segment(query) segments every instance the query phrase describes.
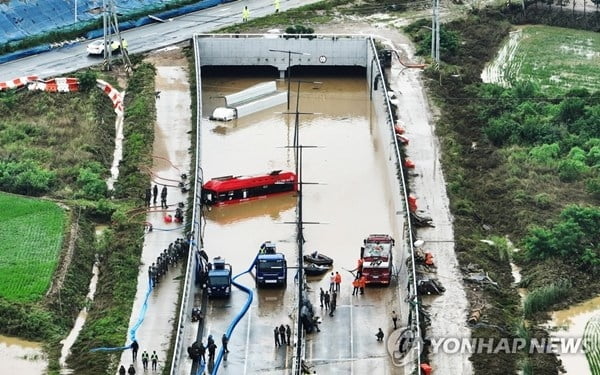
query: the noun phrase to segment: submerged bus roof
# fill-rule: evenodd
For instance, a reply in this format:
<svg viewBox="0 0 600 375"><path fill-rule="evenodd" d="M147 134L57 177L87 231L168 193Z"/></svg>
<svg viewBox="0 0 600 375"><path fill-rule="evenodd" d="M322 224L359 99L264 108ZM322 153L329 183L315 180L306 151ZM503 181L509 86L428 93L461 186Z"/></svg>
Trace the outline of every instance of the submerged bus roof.
<svg viewBox="0 0 600 375"><path fill-rule="evenodd" d="M250 176L227 176L214 178L210 180L203 185L203 189L212 190L218 192L231 191L240 189L256 187L265 185L269 185L287 183L296 183L297 178L294 172L285 172L278 170L268 173Z"/></svg>

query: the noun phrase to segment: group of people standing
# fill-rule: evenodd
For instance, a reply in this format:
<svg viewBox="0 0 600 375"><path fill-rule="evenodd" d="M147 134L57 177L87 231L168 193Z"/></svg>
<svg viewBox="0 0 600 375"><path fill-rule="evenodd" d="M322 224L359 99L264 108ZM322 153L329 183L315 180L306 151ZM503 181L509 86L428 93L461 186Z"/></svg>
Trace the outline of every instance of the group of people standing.
<svg viewBox="0 0 600 375"><path fill-rule="evenodd" d="M208 363L214 363L214 359L216 351L217 346L212 335L209 335L207 339L207 343L205 347L202 341L196 341L189 347L187 349L188 354L193 360L199 364L206 363L206 352L208 352ZM227 335L223 333L222 340L223 349L225 353L229 353L228 346L229 339Z"/></svg>
<svg viewBox="0 0 600 375"><path fill-rule="evenodd" d="M353 289L352 295L358 295L360 291L361 296L362 295L364 294L364 290L366 285L366 277L363 275L358 276L358 274L355 279L354 279L352 283Z"/></svg>
<svg viewBox="0 0 600 375"><path fill-rule="evenodd" d="M283 345L288 345L288 347L291 343L291 329L289 325L285 325L285 327L282 323L278 328L277 325L274 329L274 335L275 347L279 347Z"/></svg>
<svg viewBox="0 0 600 375"><path fill-rule="evenodd" d="M146 190L144 199L146 207L150 207L152 202L156 207L159 191L158 187L156 184L151 188L147 188ZM161 208L165 209L168 208L167 201L167 188L164 184L160 193L161 201Z"/></svg>
<svg viewBox="0 0 600 375"><path fill-rule="evenodd" d="M176 266L180 259L185 259L189 251L189 241L182 238L177 238L175 242L170 243L167 249L164 249L162 253L157 257L156 262L149 266L148 271L149 281L152 287L155 287L157 283L159 283L160 279L168 270L170 266Z"/></svg>
<svg viewBox="0 0 600 375"><path fill-rule="evenodd" d="M334 288L330 295L329 291L324 291L323 288L320 288L320 307L322 308L324 307L326 311L329 311L329 316L333 316L337 306L337 298L338 294Z"/></svg>
<svg viewBox="0 0 600 375"><path fill-rule="evenodd" d="M150 361L152 366L152 371L157 371L158 357L156 351L153 351L151 355L145 350L144 350L141 356L142 363L144 371L148 370L148 365ZM126 371L125 366L121 365L119 369L119 375L132 375L136 374L136 369L133 362ZM137 340L133 340L129 347L132 351L132 359L135 364L137 360L137 356L139 349L139 344Z"/></svg>

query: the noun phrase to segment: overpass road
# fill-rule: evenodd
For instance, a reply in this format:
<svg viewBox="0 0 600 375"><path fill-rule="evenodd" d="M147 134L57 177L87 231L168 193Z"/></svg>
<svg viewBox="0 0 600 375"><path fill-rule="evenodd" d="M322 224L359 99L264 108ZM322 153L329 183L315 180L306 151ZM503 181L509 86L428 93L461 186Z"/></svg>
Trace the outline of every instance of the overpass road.
<svg viewBox="0 0 600 375"><path fill-rule="evenodd" d="M130 54L145 52L188 40L194 33L207 33L241 22L242 7L248 6L252 18L265 16L274 12L273 0L241 0L210 8L179 17L171 19L163 23L157 23L122 32L122 36L128 41ZM58 48L48 52L9 62L0 65L0 82L28 75L37 75L44 78L52 77L102 63L102 58L87 56L86 47L91 40ZM281 11L316 2L318 0L281 0Z"/></svg>

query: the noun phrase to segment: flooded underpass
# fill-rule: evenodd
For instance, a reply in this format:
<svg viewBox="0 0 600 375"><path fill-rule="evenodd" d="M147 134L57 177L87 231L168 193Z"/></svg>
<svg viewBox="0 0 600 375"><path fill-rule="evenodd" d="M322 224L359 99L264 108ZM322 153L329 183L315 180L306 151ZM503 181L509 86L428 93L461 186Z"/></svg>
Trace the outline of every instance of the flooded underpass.
<svg viewBox="0 0 600 375"><path fill-rule="evenodd" d="M306 356L316 373L339 374L363 374L369 371L379 374L403 373L389 361L387 338L393 330L391 310L403 311L400 321L406 323L407 314L399 306L405 297L406 285L400 287L394 280L391 287L367 288L365 295L352 296L352 274L347 271L355 268L364 238L373 233L384 233L401 240L404 214L393 209L389 179L380 142L389 142L388 135L380 135L372 123L372 110L366 80L361 77L302 77L302 81L322 83L301 83L298 111L303 112L299 120L300 145L317 147L304 149L302 161L304 186L303 219L314 224L305 225L305 252L319 251L335 259L332 271L343 275L336 313L331 318L319 307L318 288L328 289L329 277L309 278L309 293L317 315L322 317L321 332L307 335ZM295 240L296 196L289 194L260 201L213 208L205 215L204 248L210 257L222 256L231 264L235 275L249 268L261 244L266 241L275 241L278 251L285 254L289 266L287 289L257 290L249 311L232 334L229 346L230 352L219 373L228 374L282 374L290 371L295 350L293 345L275 348L273 327L288 324L295 331L297 285L294 280L298 257ZM289 115L285 104L229 122L209 121L208 117L216 107L223 105L221 97L267 80L263 78L203 77L202 167L205 181L218 176L259 174L276 170L294 170L293 143L294 115ZM209 334L219 340L246 300L246 294L234 288L231 299L209 301L203 342ZM397 272L407 272L402 266L405 250L397 240L395 264ZM255 284L252 274L246 274L236 280L253 289ZM291 112L295 111L297 83L292 83ZM386 333L383 342L377 342L375 335L379 327ZM285 91L287 86L282 80L278 89Z"/></svg>

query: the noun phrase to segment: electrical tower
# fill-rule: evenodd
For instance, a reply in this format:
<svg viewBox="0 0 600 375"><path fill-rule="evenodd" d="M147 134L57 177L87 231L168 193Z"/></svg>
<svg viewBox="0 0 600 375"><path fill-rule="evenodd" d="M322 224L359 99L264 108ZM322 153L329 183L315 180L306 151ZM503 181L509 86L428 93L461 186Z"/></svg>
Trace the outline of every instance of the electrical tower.
<svg viewBox="0 0 600 375"><path fill-rule="evenodd" d="M103 29L104 51L104 64L105 70L111 70L112 58L113 60L112 51L112 43L115 38L118 42L119 48L127 73L131 70L132 66L128 54L127 49L120 34L114 0L103 0Z"/></svg>
<svg viewBox="0 0 600 375"><path fill-rule="evenodd" d="M433 0L433 10L431 32L432 30L431 51L431 57L434 62L439 65L440 59L440 40L439 5L439 0Z"/></svg>

